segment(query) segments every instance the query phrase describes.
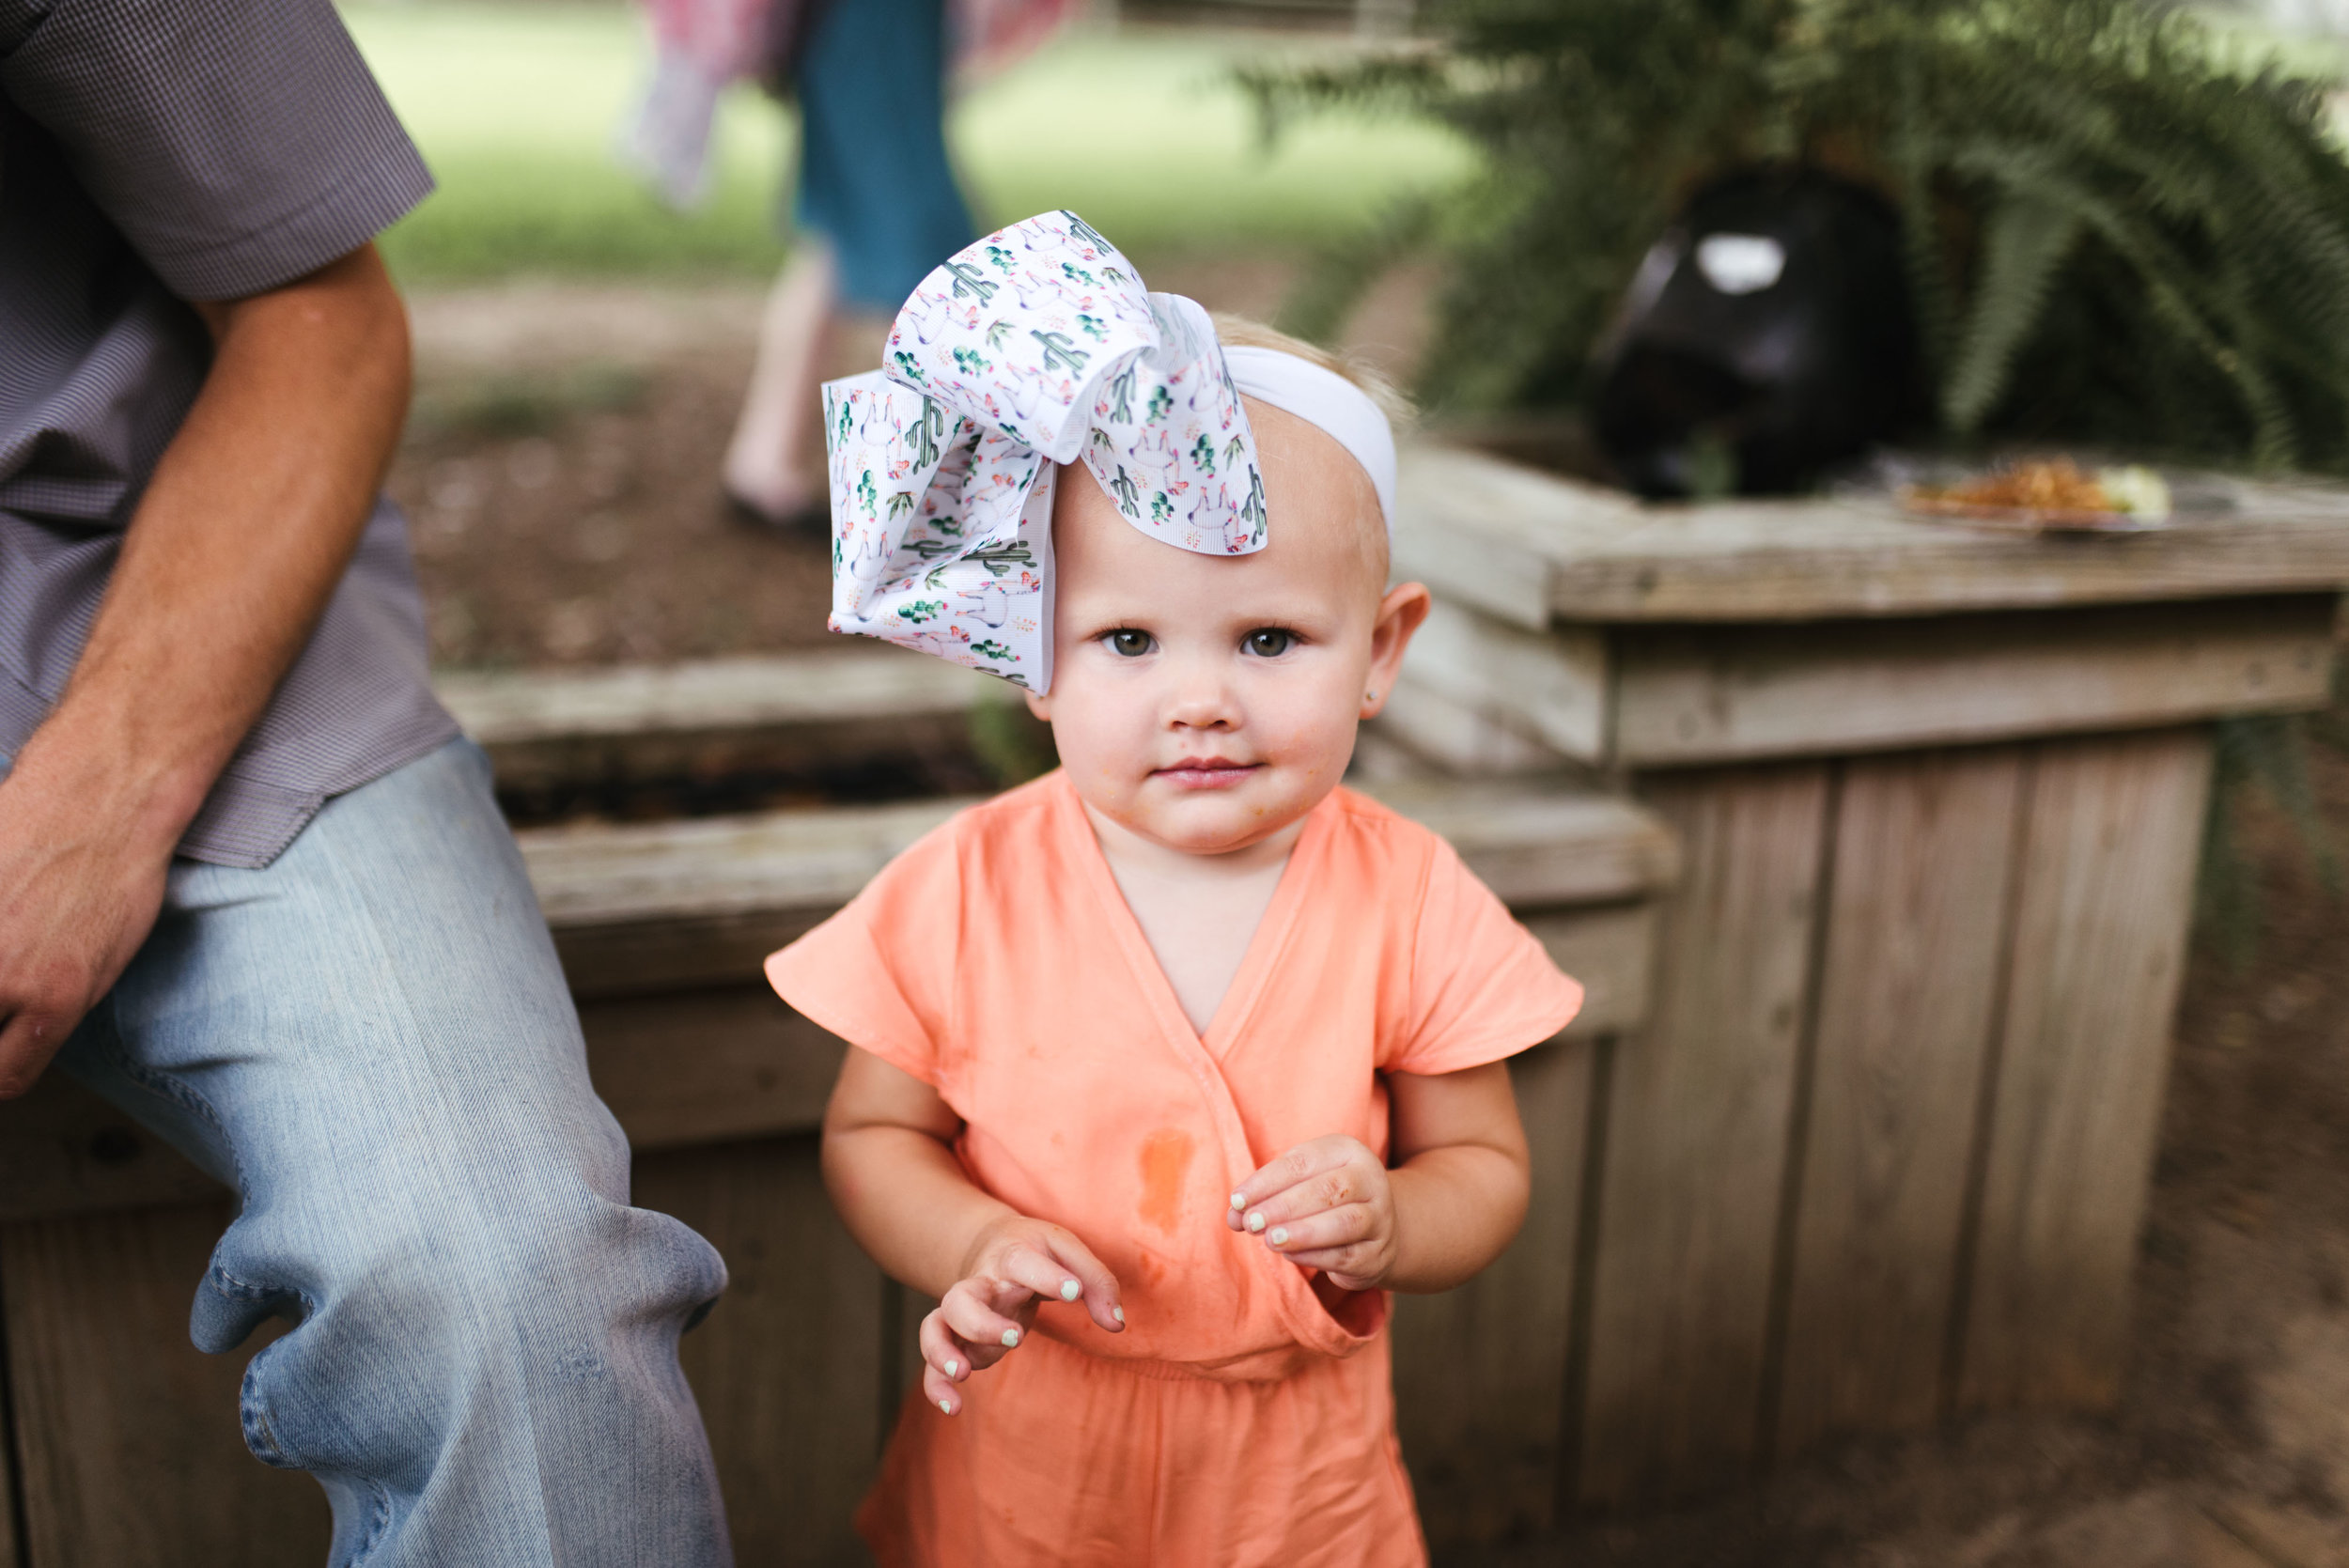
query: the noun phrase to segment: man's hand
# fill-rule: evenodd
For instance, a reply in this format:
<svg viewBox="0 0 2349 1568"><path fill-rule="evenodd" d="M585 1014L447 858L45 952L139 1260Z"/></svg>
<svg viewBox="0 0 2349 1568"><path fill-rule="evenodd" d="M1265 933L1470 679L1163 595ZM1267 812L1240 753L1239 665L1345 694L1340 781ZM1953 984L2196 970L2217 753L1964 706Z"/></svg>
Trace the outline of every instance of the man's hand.
<svg viewBox="0 0 2349 1568"><path fill-rule="evenodd" d="M215 357L201 392L146 486L83 655L58 706L0 780L0 1098L23 1094L82 1017L112 986L152 927L174 846L308 636L363 531L405 413L411 370L405 310L370 245L294 282L247 300L196 305L215 341Z"/></svg>
<svg viewBox="0 0 2349 1568"><path fill-rule="evenodd" d="M133 815L105 778L52 777L44 770L13 773L0 787L0 1098L14 1098L28 1090L81 1018L110 988L146 937L162 904L171 844L122 830Z"/></svg>

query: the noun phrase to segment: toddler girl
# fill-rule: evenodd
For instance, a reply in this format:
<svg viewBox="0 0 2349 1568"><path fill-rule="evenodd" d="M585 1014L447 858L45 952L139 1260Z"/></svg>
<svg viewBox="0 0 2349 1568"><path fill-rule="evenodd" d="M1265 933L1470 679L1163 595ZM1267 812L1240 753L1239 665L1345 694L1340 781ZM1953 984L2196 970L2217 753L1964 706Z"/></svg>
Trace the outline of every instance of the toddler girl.
<svg viewBox="0 0 2349 1568"><path fill-rule="evenodd" d="M828 387L836 545L835 629L879 632L1018 679L1055 733L1061 769L960 815L906 851L838 915L769 961L776 990L850 1046L825 1122L824 1172L851 1232L891 1275L941 1301L921 1325L922 1389L901 1417L859 1528L884 1564L1407 1565L1426 1560L1393 1434L1383 1293L1453 1288L1495 1258L1521 1220L1528 1162L1503 1058L1557 1033L1581 995L1436 835L1339 786L1361 720L1377 712L1429 601L1423 586L1386 587L1394 448L1378 405L1309 348L1212 323L1191 301L1143 293L1122 256L1065 212L990 235L931 275L896 320L890 370Z"/></svg>

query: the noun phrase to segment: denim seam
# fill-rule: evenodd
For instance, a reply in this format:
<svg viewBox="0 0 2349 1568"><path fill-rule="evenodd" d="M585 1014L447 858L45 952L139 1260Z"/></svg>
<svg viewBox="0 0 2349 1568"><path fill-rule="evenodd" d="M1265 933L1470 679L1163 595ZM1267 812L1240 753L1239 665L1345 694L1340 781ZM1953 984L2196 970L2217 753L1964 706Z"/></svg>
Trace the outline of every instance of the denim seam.
<svg viewBox="0 0 2349 1568"><path fill-rule="evenodd" d="M279 1340L255 1356L240 1384L240 1425L249 1451L263 1462L280 1469L310 1469L286 1452L267 1420L257 1387L262 1363L285 1342ZM367 1529L346 1563L346 1568L358 1568L384 1538L392 1513L391 1493L381 1481L373 1477L351 1477L365 1483L371 1501ZM243 1281L217 1265L208 1269L207 1283L225 1296L257 1301L289 1295L301 1302L305 1318L316 1313L318 1304L309 1292L296 1288L272 1289Z"/></svg>
<svg viewBox="0 0 2349 1568"><path fill-rule="evenodd" d="M215 1131L233 1166L240 1206L249 1203L250 1188L241 1154L221 1114L200 1092L179 1077L139 1064L120 1047L118 1033L110 1053L116 1065L124 1075L138 1085L171 1101L207 1123Z"/></svg>
<svg viewBox="0 0 2349 1568"><path fill-rule="evenodd" d="M310 1293L297 1286L265 1286L242 1280L216 1263L207 1270L207 1281L224 1296L250 1301L268 1301L290 1296L302 1304L305 1316L317 1312L317 1302Z"/></svg>
<svg viewBox="0 0 2349 1568"><path fill-rule="evenodd" d="M347 1568L358 1568L372 1556L386 1536L391 1514L391 1498L388 1489L378 1480L367 1478L366 1484L373 1502L367 1531L348 1560Z"/></svg>
<svg viewBox="0 0 2349 1568"><path fill-rule="evenodd" d="M258 1459L273 1467L288 1469L298 1468L278 1441L261 1408L262 1403L257 1387L261 1362L268 1353L266 1348L253 1358L241 1381L240 1399L240 1423L247 1448Z"/></svg>

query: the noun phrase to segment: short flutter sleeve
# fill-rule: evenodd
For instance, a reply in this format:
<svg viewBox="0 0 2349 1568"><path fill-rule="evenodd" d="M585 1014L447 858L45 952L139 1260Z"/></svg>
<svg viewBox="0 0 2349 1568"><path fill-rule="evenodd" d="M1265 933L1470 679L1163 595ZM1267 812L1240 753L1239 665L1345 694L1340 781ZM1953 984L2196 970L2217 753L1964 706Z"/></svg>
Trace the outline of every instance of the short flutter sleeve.
<svg viewBox="0 0 2349 1568"><path fill-rule="evenodd" d="M1467 867L1448 844L1438 841L1433 847L1417 918L1412 955L1408 1027L1398 1033L1400 1043L1379 1065L1385 1070L1430 1076L1457 1071L1500 1060L1553 1037L1581 1007L1583 986L1556 969L1540 942Z"/></svg>
<svg viewBox="0 0 2349 1568"><path fill-rule="evenodd" d="M766 974L782 1000L819 1027L942 1091L951 1073L945 1043L952 1038L949 1015L960 933L962 894L957 822L948 822L908 847L835 915L766 960Z"/></svg>

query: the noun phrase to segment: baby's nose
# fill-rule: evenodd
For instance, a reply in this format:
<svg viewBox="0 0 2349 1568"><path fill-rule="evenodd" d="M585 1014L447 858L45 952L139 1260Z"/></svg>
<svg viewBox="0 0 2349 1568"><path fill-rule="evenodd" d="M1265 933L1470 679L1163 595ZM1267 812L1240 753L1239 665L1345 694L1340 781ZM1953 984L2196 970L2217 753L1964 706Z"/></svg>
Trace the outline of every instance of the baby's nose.
<svg viewBox="0 0 2349 1568"><path fill-rule="evenodd" d="M1238 714L1227 687L1220 681L1189 682L1177 694L1170 709L1171 722L1177 728L1228 730L1237 724Z"/></svg>

